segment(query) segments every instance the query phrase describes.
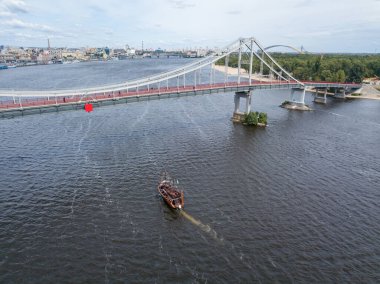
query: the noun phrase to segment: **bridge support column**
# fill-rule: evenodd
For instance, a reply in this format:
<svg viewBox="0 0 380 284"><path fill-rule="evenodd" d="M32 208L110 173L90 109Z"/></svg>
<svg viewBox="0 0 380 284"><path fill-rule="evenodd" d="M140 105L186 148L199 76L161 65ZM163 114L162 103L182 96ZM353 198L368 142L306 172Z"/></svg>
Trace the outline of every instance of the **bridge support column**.
<svg viewBox="0 0 380 284"><path fill-rule="evenodd" d="M335 98L344 99L345 99L346 94L346 90L344 89L343 88L342 92L336 91L334 95Z"/></svg>
<svg viewBox="0 0 380 284"><path fill-rule="evenodd" d="M233 114L233 118L232 118L234 122L240 122L244 116L244 114L249 113L251 110L251 104L252 96L251 91L240 91L235 93L234 101L235 105L234 113ZM240 100L241 98L245 98L246 99L245 112L240 112Z"/></svg>
<svg viewBox="0 0 380 284"><path fill-rule="evenodd" d="M290 102L295 103L296 101L295 97L295 93L296 89L292 88L291 91Z"/></svg>
<svg viewBox="0 0 380 284"><path fill-rule="evenodd" d="M291 90L291 94L290 103L301 105L305 105L305 97L306 89L298 89L292 88ZM301 96L299 100L296 99L295 92L298 90L302 91L302 92Z"/></svg>
<svg viewBox="0 0 380 284"><path fill-rule="evenodd" d="M236 93L234 97L234 101L235 105L234 114L236 113L240 113L240 96Z"/></svg>
<svg viewBox="0 0 380 284"><path fill-rule="evenodd" d="M281 107L292 110L311 110L305 103L305 97L306 89L298 89L292 88L291 91L290 101L286 101L282 103ZM301 96L298 101L296 98L295 93L297 90L302 91Z"/></svg>
<svg viewBox="0 0 380 284"><path fill-rule="evenodd" d="M248 114L250 113L251 109L251 100L252 96L250 91L249 91L246 97L246 106L245 113Z"/></svg>
<svg viewBox="0 0 380 284"><path fill-rule="evenodd" d="M301 99L299 103L303 105L305 105L305 98L306 90L305 87L302 91L302 94Z"/></svg>
<svg viewBox="0 0 380 284"><path fill-rule="evenodd" d="M326 104L327 102L327 88L324 89L323 97L318 93L318 89L317 89L315 94L314 101L316 103Z"/></svg>

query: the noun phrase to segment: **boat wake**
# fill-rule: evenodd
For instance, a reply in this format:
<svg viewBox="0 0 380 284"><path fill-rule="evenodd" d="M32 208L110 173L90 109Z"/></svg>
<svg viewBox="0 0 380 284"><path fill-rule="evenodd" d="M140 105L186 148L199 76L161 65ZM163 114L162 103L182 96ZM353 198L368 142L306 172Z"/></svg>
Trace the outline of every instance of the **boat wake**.
<svg viewBox="0 0 380 284"><path fill-rule="evenodd" d="M213 229L208 225L203 224L200 220L198 220L183 210L180 211L180 212L182 216L186 218L186 219L206 233L215 240L217 241L217 242L220 246L220 248L223 248L227 250L229 255L233 255L237 259L242 262L243 265L252 270L254 266L252 264L248 256L247 256L241 251L237 249L234 245L227 242L226 241L225 243L223 238L218 236L215 230ZM273 262L272 265L276 265Z"/></svg>
<svg viewBox="0 0 380 284"><path fill-rule="evenodd" d="M183 217L184 217L194 225L198 227L204 232L206 233L214 239L221 243L223 242L223 238L219 238L215 230L213 229L208 225L203 224L202 222L196 219L192 216L183 210L180 211L180 212Z"/></svg>

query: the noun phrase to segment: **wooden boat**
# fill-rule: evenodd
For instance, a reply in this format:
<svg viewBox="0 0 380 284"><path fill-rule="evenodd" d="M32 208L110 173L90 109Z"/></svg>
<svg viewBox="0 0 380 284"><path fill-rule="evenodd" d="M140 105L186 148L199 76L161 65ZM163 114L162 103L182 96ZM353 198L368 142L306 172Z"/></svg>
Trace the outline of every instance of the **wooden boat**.
<svg viewBox="0 0 380 284"><path fill-rule="evenodd" d="M171 178L167 172L163 172L161 176L160 181L157 188L159 193L164 200L170 208L175 209L183 209L184 207L184 195L183 191L178 188L178 181L176 182Z"/></svg>

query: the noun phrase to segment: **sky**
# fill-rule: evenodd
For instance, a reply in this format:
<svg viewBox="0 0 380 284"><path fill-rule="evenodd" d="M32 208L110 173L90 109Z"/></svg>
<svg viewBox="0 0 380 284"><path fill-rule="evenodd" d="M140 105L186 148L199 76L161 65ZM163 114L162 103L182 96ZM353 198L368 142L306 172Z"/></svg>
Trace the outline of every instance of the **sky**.
<svg viewBox="0 0 380 284"><path fill-rule="evenodd" d="M101 0L0 0L0 45L46 47L48 37L52 47L124 47L127 43L130 47L141 48L141 42L144 41L144 48L153 48L172 49L176 48L223 47L241 37L253 36L265 46L278 44L289 45L299 48L303 46L309 52L359 52L380 53L380 0L265 0Z"/></svg>

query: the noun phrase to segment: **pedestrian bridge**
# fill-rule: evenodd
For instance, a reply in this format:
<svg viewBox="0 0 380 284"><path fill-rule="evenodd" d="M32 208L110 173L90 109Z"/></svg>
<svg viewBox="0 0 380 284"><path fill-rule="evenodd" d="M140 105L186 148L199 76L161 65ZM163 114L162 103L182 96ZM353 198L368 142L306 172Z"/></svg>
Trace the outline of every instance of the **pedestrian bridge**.
<svg viewBox="0 0 380 284"><path fill-rule="evenodd" d="M250 92L257 89L280 89L303 90L301 97L296 99L293 92L290 100L298 104L304 104L305 90L309 88L327 89L332 88L336 90L337 96L344 96L346 91L361 88L360 84L322 82L309 82L299 81L277 63L275 59L269 54L255 38L241 38L217 52L170 71L135 80L127 81L122 83L91 88L58 90L50 91L43 90L39 91L24 91L0 90L0 118L20 114L41 113L61 110L82 109L84 104L91 103L98 106L162 98L225 92ZM238 58L237 74L232 75L228 73L229 59L234 53ZM216 71L215 65L216 63L225 65L223 71ZM254 70L254 66L260 66L260 70ZM250 99L248 104L250 110Z"/></svg>

